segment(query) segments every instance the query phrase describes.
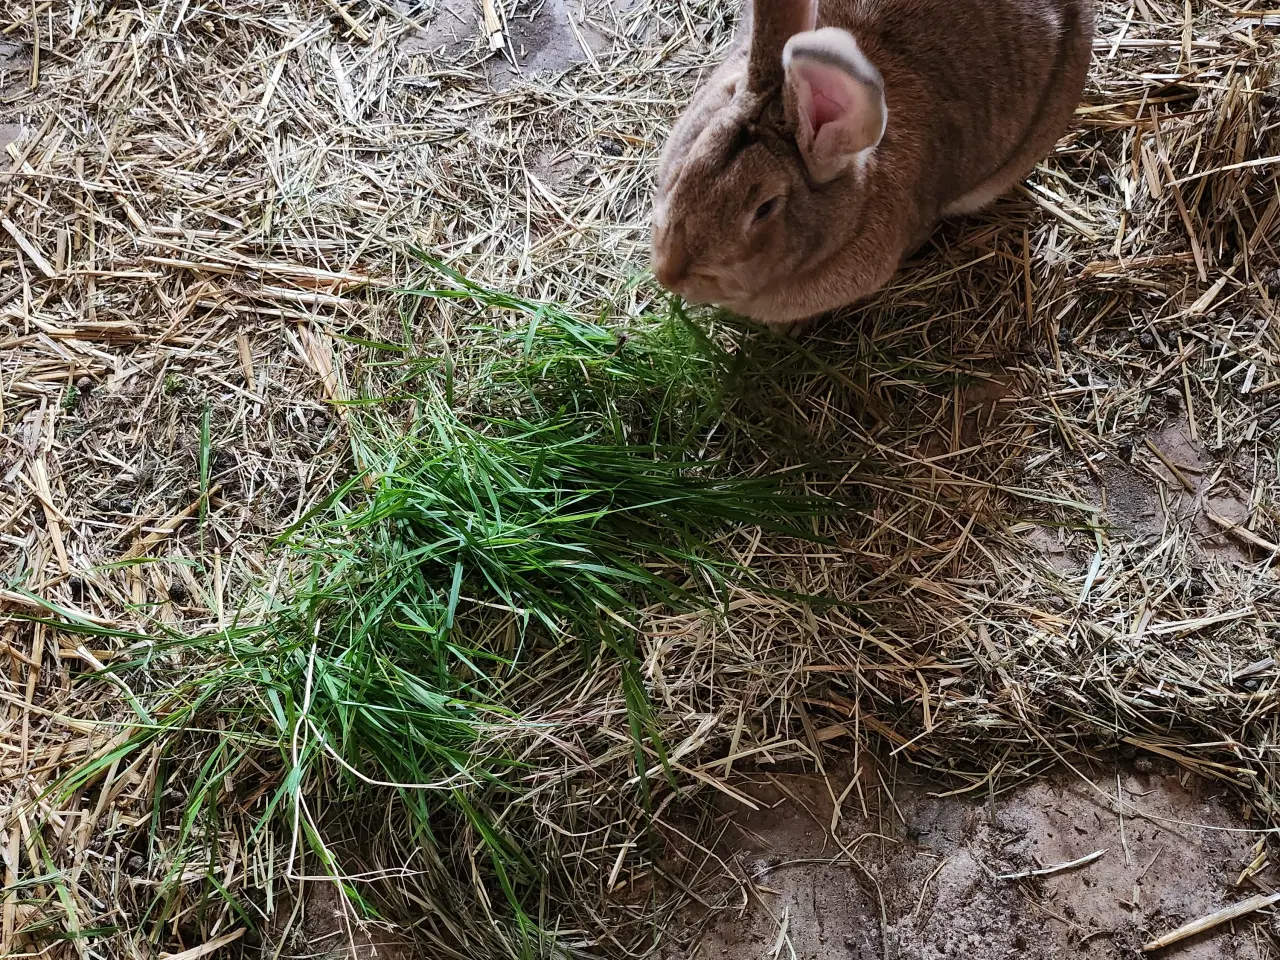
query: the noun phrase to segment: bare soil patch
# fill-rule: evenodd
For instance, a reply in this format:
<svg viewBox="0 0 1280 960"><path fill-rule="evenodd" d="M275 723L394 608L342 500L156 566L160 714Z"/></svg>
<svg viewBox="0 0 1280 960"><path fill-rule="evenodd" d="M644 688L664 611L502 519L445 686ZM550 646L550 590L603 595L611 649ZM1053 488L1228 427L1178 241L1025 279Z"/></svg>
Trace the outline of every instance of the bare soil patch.
<svg viewBox="0 0 1280 960"><path fill-rule="evenodd" d="M30 57L26 49L21 45L0 40L0 101L11 98L16 99L23 84L30 80ZM18 140L24 128L21 123L5 121L0 114L0 168L7 169L11 164L7 162L7 148Z"/></svg>
<svg viewBox="0 0 1280 960"><path fill-rule="evenodd" d="M299 910L281 910L264 945L264 953L269 956L276 952L281 956L306 957L316 960L414 960L415 956L411 940L403 934L387 929L385 925L369 924L356 916L343 896L331 882L321 881L307 884Z"/></svg>
<svg viewBox="0 0 1280 960"><path fill-rule="evenodd" d="M493 5L501 46L491 47L481 5L473 0L440 0L428 25L405 39L401 49L408 55L435 54L482 72L489 82L500 89L538 74L557 74L581 63L590 62L609 48L617 16L632 7L632 1L582 3L569 0L541 0L535 3L517 3L507 11L502 4Z"/></svg>
<svg viewBox="0 0 1280 960"><path fill-rule="evenodd" d="M715 852L740 879L721 899L706 928L666 954L672 960L753 960L788 956L800 960L963 957L969 960L1125 959L1137 956L1143 944L1185 923L1270 888L1271 868L1236 884L1256 858L1259 837L1210 784L1174 769L1142 762L1088 781L1059 775L998 797L938 795L925 783L896 788L892 802L861 812L856 795L845 798L834 835L832 792L842 790L845 779L790 775L763 777L747 792L763 806L758 812L724 809L722 841ZM1267 934L1247 918L1165 951L1178 960L1255 960L1274 955ZM1084 865L1037 878L1026 874L1099 855Z"/></svg>

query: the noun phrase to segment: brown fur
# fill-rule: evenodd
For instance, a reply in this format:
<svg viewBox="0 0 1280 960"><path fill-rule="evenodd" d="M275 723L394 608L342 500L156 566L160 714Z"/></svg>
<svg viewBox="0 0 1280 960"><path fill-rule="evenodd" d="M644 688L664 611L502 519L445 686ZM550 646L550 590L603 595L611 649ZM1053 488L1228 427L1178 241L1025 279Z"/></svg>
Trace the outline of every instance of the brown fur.
<svg viewBox="0 0 1280 960"><path fill-rule="evenodd" d="M826 184L812 181L798 145L794 98L782 78L782 45L804 22L805 0L758 0L753 30L749 9L735 50L698 93L675 127L660 162L653 228L654 271L661 283L695 301L718 303L753 319L785 327L869 295L887 283L905 256L922 244L942 217L980 209L1021 180L1050 151L1071 120L1085 82L1094 31L1094 0L821 0L816 25L847 29L882 78L888 120L882 140L852 167ZM752 219L762 200L780 197L772 216Z"/></svg>

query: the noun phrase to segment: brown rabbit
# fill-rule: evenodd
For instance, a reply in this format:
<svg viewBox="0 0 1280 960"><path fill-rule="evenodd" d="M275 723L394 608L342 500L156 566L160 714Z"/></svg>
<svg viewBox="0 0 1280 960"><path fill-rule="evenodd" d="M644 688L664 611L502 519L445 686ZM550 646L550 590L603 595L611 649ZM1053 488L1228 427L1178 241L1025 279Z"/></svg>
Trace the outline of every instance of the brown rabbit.
<svg viewBox="0 0 1280 960"><path fill-rule="evenodd" d="M941 218L979 210L1013 187L1047 155L1067 127L1081 96L1090 60L1095 18L1094 0L821 0L759 0L743 17L746 37L700 91L675 126L660 162L652 232L653 271L663 285L693 301L716 303L745 316L783 329L873 293L888 282L903 259L923 243Z"/></svg>

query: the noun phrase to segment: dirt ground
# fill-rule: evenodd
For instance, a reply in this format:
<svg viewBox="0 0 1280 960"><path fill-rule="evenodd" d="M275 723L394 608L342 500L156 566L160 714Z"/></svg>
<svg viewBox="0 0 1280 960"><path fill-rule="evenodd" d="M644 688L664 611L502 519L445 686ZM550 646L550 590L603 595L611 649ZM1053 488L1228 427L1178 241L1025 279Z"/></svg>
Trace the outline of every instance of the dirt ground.
<svg viewBox="0 0 1280 960"><path fill-rule="evenodd" d="M27 79L26 73L29 69L30 58L20 46L0 39L0 98L16 96L21 86ZM0 121L0 154L4 154L10 144L18 140L23 128L21 124Z"/></svg>
<svg viewBox="0 0 1280 960"><path fill-rule="evenodd" d="M718 808L719 841L708 861L718 865L690 887L704 904L677 917L676 932L663 960L1126 960L1141 956L1144 943L1222 907L1266 891L1275 883L1275 871L1262 850L1256 824L1229 792L1173 766L1148 763L1142 757L1118 769L1093 769L1086 778L1063 772L995 798L982 793L940 796L955 785L899 783L889 794L876 788L877 772L865 770L865 808L849 771L832 771L828 777L754 773L753 783L731 783L755 799L755 813L727 799ZM1109 445L1079 465L1080 498L1096 503L1125 545L1193 541L1196 566L1188 573L1188 612L1178 628L1189 636L1212 614L1244 604L1233 590L1212 584L1219 568L1265 567L1269 555L1266 539L1252 538L1243 522L1257 512L1267 513L1267 474L1248 492L1248 479L1257 474L1245 453L1221 452L1221 436L1194 435L1182 389L1161 388L1151 417L1166 416L1149 437L1113 455ZM609 10L627 9L625 0L549 0L512 6L509 18L499 20L504 44L492 51L476 0L436 0L434 17L426 27L402 38L400 52L421 59L444 61L468 76L507 92L535 74L553 74L591 60L609 45ZM353 922L332 883L309 882L303 891L305 910L279 918L289 923L264 956L406 960L412 952L398 939ZM1086 596L1116 591L1129 574L1096 565L1103 556L1091 530L1023 524L1031 552L1067 580L1082 609ZM84 359L82 368L109 385L144 368L155 371L154 387L140 377L140 389L177 406L181 398L168 398L170 379L205 359L128 353L133 339L143 342L153 331L108 318L100 335L120 340L103 348L104 367ZM1251 916L1152 955L1174 960L1260 960L1277 956L1275 920L1265 913ZM249 327L243 350L257 349L257 377L273 371L275 390L288 395L296 351L305 356L312 340ZM559 178L570 178L572 145L540 146L545 162L532 155L526 176L567 195L596 195L627 187L623 179L593 180L593 187L560 190ZM47 407L51 434L64 387L59 366L51 374L32 361L32 381L47 385L38 414L9 402L9 424L35 416L31 438L38 438ZM28 52L0 36L0 101L19 95L32 70ZM1266 686L1274 672L1274 660L1250 657L1211 676L1212 684L1241 685L1249 697ZM605 161L654 151L658 144L616 140L612 115L601 114L598 142ZM16 109L0 115L0 155L15 158L25 132L32 133L32 117ZM436 242L435 215L413 206L384 216L393 225L415 217L424 223L424 245ZM54 487L64 501L79 477L68 466L55 471ZM397 61L396 79L409 90L431 87ZM1161 366L1180 353L1180 343L1152 339ZM1217 659L1187 655L1187 675L1199 678ZM237 340L216 326L216 349L237 357ZM1034 878L1027 873L1100 854L1089 863ZM989 402L1012 408L1031 398L998 390ZM553 252L576 265L590 249L584 245ZM1062 403L1069 392L1098 388L1087 380L1063 382ZM1084 344L1083 349L1126 349L1123 340ZM417 15L429 5L412 0L397 4L407 14ZM136 261L103 261L123 275L137 267ZM551 252L539 252L538 269L556 270ZM15 445L24 461L37 447L36 439ZM320 257L308 246L293 254L309 264ZM942 543L948 562L961 548L969 526L953 548ZM973 434L952 435L952 448L970 444ZM196 263L177 261L169 247L158 250L184 270ZM681 716L698 716L700 706L676 705ZM957 605L956 617L979 619L972 608ZM1142 626L1134 627L1134 650L1142 649ZM1097 431L1108 445L1117 435L1113 428ZM1056 652L1052 642L1038 648L1037 658ZM1142 679L1139 659L1123 668ZM1073 641L1064 657L1085 658ZM1095 620L1103 621L1112 608L1101 604ZM1089 611L1073 611L1068 616L1088 622ZM120 520L101 522L108 537ZM1127 123L1109 113L1098 123ZM1237 325L1229 315L1221 325L1234 331ZM530 237L545 228L535 217ZM1157 567L1157 580L1175 582ZM1116 678L1097 671L1102 685ZM616 228L614 211L602 217ZM948 452L924 448L931 458ZM598 858L613 864L613 850ZM558 207L563 202L553 195L547 204ZM969 429L958 409L954 420ZM883 514L887 527L897 511ZM1275 425L1270 412L1260 423ZM1026 620L1021 606L1013 620Z"/></svg>
<svg viewBox="0 0 1280 960"><path fill-rule="evenodd" d="M958 957L974 960L1065 960L1070 957L1109 960L1136 957L1145 943L1201 916L1269 889L1270 868L1237 886L1241 874L1254 862L1259 838L1205 781L1141 761L1121 772L1091 778L1062 777L1033 784L1003 797L939 796L925 783L896 789L892 809L860 811L856 795L844 800L835 834L830 829L834 804L848 778L795 776L762 777L749 793L761 806L754 812L726 800L722 843L716 853L737 877L703 930L688 916L691 927L665 960L929 960ZM1251 919L1169 948L1158 955L1185 960L1258 960L1275 955L1273 945ZM1082 866L1038 878L1029 873L1102 853Z"/></svg>
<svg viewBox="0 0 1280 960"><path fill-rule="evenodd" d="M322 881L309 885L305 893L304 910L298 911L302 922L295 924L287 910L277 915L273 930L266 938L266 956L313 958L317 960L412 960L414 953L406 937L371 924L354 922L350 909L345 905L334 884Z"/></svg>
<svg viewBox="0 0 1280 960"><path fill-rule="evenodd" d="M717 807L720 840L709 858L721 868L719 878L698 882L695 891L705 904L684 910L660 960L1127 960L1148 955L1183 960L1269 960L1276 957L1277 923L1255 914L1147 955L1141 947L1185 924L1274 888L1277 872L1263 849L1265 834L1234 810L1229 794L1175 766L1140 758L1113 772L1054 776L1000 796L949 793L944 785L921 782L897 784L888 803L880 789L869 793L864 811L848 771L819 775L759 773L735 785L758 807L754 811L727 797ZM418 956L406 939L372 924L355 922L329 882L309 884L301 924L283 913L266 945L282 955L340 960L410 960ZM876 779L870 767L863 769L863 784Z"/></svg>
<svg viewBox="0 0 1280 960"><path fill-rule="evenodd" d="M607 46L607 38L599 25L585 14L585 5L564 0L547 0L528 9L519 9L509 18L500 18L498 25L502 43L497 49L490 48L479 6L474 0L439 0L434 17L426 29L405 40L402 49L409 54L434 54L474 63L481 68L493 86L502 90L520 78L540 72L555 73L589 60ZM628 1L612 3L612 9L620 13L628 8Z"/></svg>

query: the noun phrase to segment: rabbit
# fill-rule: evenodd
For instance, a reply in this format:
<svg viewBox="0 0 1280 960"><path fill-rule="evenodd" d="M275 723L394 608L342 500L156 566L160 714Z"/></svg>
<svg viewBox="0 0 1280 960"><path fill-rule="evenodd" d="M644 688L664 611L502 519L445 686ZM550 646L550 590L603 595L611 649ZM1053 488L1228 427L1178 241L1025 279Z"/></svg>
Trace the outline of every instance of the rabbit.
<svg viewBox="0 0 1280 960"><path fill-rule="evenodd" d="M1053 148L1070 123L1086 82L1095 28L1095 0L820 0L760 0L747 6L734 50L695 96L671 132L659 162L651 232L653 274L663 286L692 302L712 303L776 329L798 331L820 315L868 296L886 285L906 256L922 246L941 219L980 211L1021 181Z"/></svg>

